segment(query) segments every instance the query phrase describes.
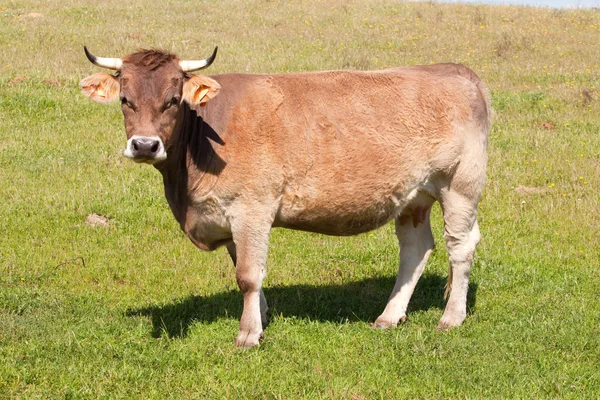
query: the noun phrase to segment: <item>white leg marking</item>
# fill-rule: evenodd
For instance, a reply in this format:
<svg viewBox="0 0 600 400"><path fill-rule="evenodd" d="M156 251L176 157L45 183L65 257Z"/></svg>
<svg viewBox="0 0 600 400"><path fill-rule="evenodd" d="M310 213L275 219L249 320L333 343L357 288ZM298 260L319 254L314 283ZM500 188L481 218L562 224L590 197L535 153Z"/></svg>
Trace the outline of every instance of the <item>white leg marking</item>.
<svg viewBox="0 0 600 400"><path fill-rule="evenodd" d="M236 261L236 278L243 296L243 308L238 335L235 341L237 347L252 347L258 345L263 336L263 322L266 323L267 304L261 286L266 273L266 263L271 221L266 222L256 221L248 221L247 225L234 223L231 228L235 245Z"/></svg>
<svg viewBox="0 0 600 400"><path fill-rule="evenodd" d="M445 192L442 204L444 215L445 231L444 235L448 251L451 271L450 293L445 310L438 326L439 330L461 325L466 317L466 306L470 272L476 247L480 240L480 234L476 218L476 204L471 200L455 192Z"/></svg>
<svg viewBox="0 0 600 400"><path fill-rule="evenodd" d="M400 245L400 261L397 279L393 290L385 309L375 322L374 326L377 328L386 328L395 327L399 321L405 319L407 306L428 259L434 247L434 241L431 230L430 223L430 209L425 213L424 222L415 227L412 220L401 222L402 217L396 218L396 233L398 237Z"/></svg>
<svg viewBox="0 0 600 400"><path fill-rule="evenodd" d="M261 286L260 293L260 308L262 327L265 328L268 323L267 312L268 314L268 306L266 298L263 291ZM235 267L237 264L237 254L235 244L232 242L231 244L227 245L227 249L230 256ZM265 274L265 270L263 268L263 279Z"/></svg>

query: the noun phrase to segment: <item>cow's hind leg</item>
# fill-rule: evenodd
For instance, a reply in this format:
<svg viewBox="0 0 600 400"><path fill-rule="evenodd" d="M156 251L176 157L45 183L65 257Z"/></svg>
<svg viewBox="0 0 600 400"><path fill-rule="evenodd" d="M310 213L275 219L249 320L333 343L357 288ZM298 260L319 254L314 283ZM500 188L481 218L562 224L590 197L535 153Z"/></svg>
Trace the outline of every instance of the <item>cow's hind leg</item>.
<svg viewBox="0 0 600 400"><path fill-rule="evenodd" d="M444 313L438 325L438 329L444 329L461 325L466 317L466 308L470 271L473 261L475 249L480 240L480 234L476 218L477 206L480 193L476 193L471 197L450 188L442 191L440 200L444 216L444 235L449 255L450 267L449 277L446 295L449 295Z"/></svg>
<svg viewBox="0 0 600 400"><path fill-rule="evenodd" d="M423 271L428 258L434 247L434 241L430 224L430 212L433 199L424 195L417 204L411 207L396 219L396 233L399 241L400 251L400 261L397 279L391 295L383 313L376 320L374 326L378 328L386 328L395 327L400 320L405 321L407 307L416 285Z"/></svg>

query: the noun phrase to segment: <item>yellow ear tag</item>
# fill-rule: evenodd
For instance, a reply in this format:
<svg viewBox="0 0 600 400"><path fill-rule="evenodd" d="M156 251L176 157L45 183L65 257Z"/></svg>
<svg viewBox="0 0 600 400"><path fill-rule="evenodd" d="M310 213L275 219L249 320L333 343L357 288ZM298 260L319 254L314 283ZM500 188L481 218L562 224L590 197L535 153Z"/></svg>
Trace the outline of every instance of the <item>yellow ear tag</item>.
<svg viewBox="0 0 600 400"><path fill-rule="evenodd" d="M99 87L98 87L96 92L98 96L102 97L106 97L106 95L103 89Z"/></svg>
<svg viewBox="0 0 600 400"><path fill-rule="evenodd" d="M202 100L206 95L209 91L209 90L210 89L206 88L202 90L201 90L197 96L196 95L196 100L197 102L201 102Z"/></svg>

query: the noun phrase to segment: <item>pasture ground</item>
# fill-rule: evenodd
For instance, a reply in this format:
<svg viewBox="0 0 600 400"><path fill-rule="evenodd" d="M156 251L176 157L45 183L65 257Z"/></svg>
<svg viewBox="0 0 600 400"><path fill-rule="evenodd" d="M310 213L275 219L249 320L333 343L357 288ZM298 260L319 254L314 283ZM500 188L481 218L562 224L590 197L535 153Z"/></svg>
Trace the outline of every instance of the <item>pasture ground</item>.
<svg viewBox="0 0 600 400"><path fill-rule="evenodd" d="M599 133L600 12L596 10L563 10L380 1L323 0L317 1L141 1L8 0L0 4L0 398L410 398L598 398L600 394L600 245L600 182ZM184 58L205 58L217 44L221 50L209 73L236 72L268 73L330 69L374 69L407 64L462 62L474 69L489 86L497 116L491 133L488 182L480 209L482 237L472 274L468 317L463 326L445 333L434 330L444 306L442 299L448 263L443 241L439 207L434 208L434 232L438 245L411 302L408 322L394 330L380 331L368 327L383 309L393 285L397 267L397 248L392 224L374 232L346 239L274 229L265 285L273 316L261 348L243 352L232 347L242 306L232 266L224 250L202 254L183 235L167 207L159 174L153 168L128 162L121 155L126 140L119 105L95 105L79 94L78 80L97 71L83 56L83 43L99 56L122 56L139 48L157 47L172 50ZM108 226L91 226L84 221L92 212L108 218Z"/></svg>

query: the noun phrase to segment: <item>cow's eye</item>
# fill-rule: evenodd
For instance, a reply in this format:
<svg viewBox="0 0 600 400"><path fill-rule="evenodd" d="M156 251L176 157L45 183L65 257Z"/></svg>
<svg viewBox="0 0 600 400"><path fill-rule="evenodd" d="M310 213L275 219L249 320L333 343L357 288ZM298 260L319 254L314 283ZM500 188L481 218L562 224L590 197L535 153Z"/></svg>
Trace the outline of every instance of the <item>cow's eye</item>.
<svg viewBox="0 0 600 400"><path fill-rule="evenodd" d="M174 96L172 99L165 104L165 109L167 109L171 107L176 106L180 103L180 96Z"/></svg>
<svg viewBox="0 0 600 400"><path fill-rule="evenodd" d="M126 97L121 97L121 103L123 106L127 106L128 108L132 108L133 110L133 105L130 103Z"/></svg>

